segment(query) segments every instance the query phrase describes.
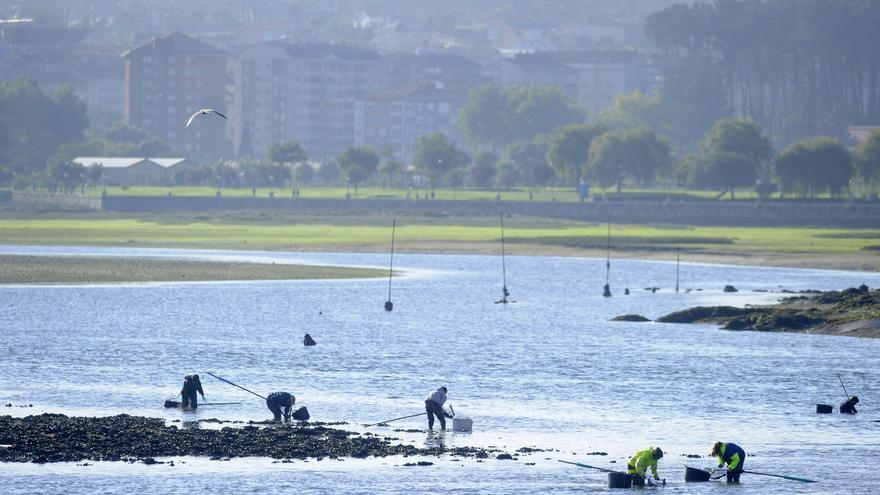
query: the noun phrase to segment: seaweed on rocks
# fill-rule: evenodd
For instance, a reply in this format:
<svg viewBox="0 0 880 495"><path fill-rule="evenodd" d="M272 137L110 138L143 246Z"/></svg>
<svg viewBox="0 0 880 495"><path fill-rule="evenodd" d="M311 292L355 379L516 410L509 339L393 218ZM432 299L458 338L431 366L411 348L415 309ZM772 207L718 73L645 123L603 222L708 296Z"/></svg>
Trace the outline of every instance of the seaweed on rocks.
<svg viewBox="0 0 880 495"><path fill-rule="evenodd" d="M655 321L670 323L715 323L727 330L741 330L819 333L868 337L880 337L880 290L870 291L866 285L841 291L818 292L814 291L802 291L802 295L784 298L776 305L737 308L728 306L698 307L676 312L660 317Z"/></svg>
<svg viewBox="0 0 880 495"><path fill-rule="evenodd" d="M719 318L735 317L747 315L753 311L748 308L738 308L730 306L723 306L707 307L699 306L690 309L674 312L656 319L657 322L674 323L685 323L714 322Z"/></svg>
<svg viewBox="0 0 880 495"><path fill-rule="evenodd" d="M451 454L462 457L488 457L487 449L466 447L422 449L413 446L397 444L373 435L367 436L348 431L313 425L281 424L274 427L260 427L253 425L215 429L181 428L166 425L164 419L122 415L98 418L88 417L70 417L59 414L43 414L24 417L0 416L0 444L9 446L0 450L0 462L67 462L93 460L157 463L155 457L200 456L223 461L238 457L258 456L279 459L370 457L433 455Z"/></svg>
<svg viewBox="0 0 880 495"><path fill-rule="evenodd" d="M652 321L649 319L641 315L635 314L626 314L620 315L615 317L610 320L613 321L617 321L638 322L647 322Z"/></svg>

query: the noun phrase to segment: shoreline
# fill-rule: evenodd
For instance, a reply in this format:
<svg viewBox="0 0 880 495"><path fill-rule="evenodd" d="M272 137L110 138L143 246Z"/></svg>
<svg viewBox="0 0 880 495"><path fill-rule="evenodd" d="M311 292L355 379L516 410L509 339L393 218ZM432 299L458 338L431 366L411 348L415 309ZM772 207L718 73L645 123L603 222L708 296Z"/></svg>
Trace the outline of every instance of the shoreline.
<svg viewBox="0 0 880 495"><path fill-rule="evenodd" d="M389 253L392 217L386 214L319 215L299 212L258 211L174 212L159 214L126 215L104 212L92 213L56 212L0 212L0 232L5 246L89 246L123 248L158 248L285 252ZM611 225L610 252L612 259L633 259L674 262L678 251L683 262L880 272L880 228L770 227L734 227L655 224L615 224ZM397 219L395 251L401 253L464 254L500 255L501 234L497 217L406 215ZM603 223L509 215L505 219L506 247L510 255L537 256L566 256L605 258L608 225Z"/></svg>
<svg viewBox="0 0 880 495"><path fill-rule="evenodd" d="M320 280L340 280L387 277L387 270L355 267L168 259L145 256L64 255L0 254L0 285L28 285L177 282ZM681 250L679 254L682 263L699 263L723 265L848 271L874 273L880 271L880 254L777 253L759 252L735 254L700 250ZM394 250L399 254L477 255L501 255L497 246L491 243L411 243L407 247ZM605 250L523 244L508 244L507 256L551 256L605 259ZM651 250L629 249L612 252L611 260L632 260L675 263L676 250ZM304 247L292 251L287 249L268 249L267 252L340 252L385 254L386 250L371 246L339 246ZM180 246L156 246L152 248L187 249Z"/></svg>

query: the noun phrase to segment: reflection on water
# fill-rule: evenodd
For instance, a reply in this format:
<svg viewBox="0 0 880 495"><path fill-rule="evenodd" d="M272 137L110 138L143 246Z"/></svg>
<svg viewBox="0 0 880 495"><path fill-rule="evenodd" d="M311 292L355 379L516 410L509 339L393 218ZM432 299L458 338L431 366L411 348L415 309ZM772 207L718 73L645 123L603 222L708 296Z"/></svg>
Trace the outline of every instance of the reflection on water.
<svg viewBox="0 0 880 495"><path fill-rule="evenodd" d="M278 390L292 391L317 421L346 421L346 428L393 437L420 447L493 446L511 453L522 447L549 449L508 460L431 458L432 467L402 467L409 459L328 460L277 464L267 459L239 459L221 463L197 458L176 460L175 466L101 463L89 465L0 465L0 480L14 492L117 493L178 491L184 474L187 490L257 492L268 486L308 493L416 493L442 491L466 493L578 492L605 487L604 474L557 463L558 458L607 467L620 466L634 450L657 444L667 453L659 468L676 491L696 493L723 487L683 484L684 464L712 465L713 459L684 457L688 454L706 455L716 440L731 440L745 447L754 470L820 479L816 486L756 476L745 478L741 493L871 493L872 486L851 480L866 478L880 439L880 415L872 404L880 395L880 341L829 336L720 331L711 327L607 321L613 316L634 312L652 318L694 305L763 303L780 296L755 290L839 289L860 284L880 285L878 274L684 264L681 268L682 293L674 293L674 263L612 261L612 298L603 298L604 259L508 257L507 284L517 303L496 306L501 288L500 259L486 256L400 255L399 266L408 275L393 281L394 312L384 311L387 280L133 284L94 286L9 286L0 288L0 402L34 404L34 408L0 408L2 414L24 415L49 411L77 415L137 414L191 422L209 418L242 421L272 418L263 400L202 374L209 402L242 402L185 412L161 407L165 398L177 394L184 375L211 371L263 395ZM212 257L385 267L385 255L4 247L0 252L54 253ZM473 433L427 432L424 416L367 429L361 425L421 412L425 394L444 384L458 415L474 418ZM850 392L862 397L861 415L814 415L814 404L844 401L837 374L841 373ZM319 345L304 348L301 337L308 331ZM721 293L727 283L741 292Z"/></svg>

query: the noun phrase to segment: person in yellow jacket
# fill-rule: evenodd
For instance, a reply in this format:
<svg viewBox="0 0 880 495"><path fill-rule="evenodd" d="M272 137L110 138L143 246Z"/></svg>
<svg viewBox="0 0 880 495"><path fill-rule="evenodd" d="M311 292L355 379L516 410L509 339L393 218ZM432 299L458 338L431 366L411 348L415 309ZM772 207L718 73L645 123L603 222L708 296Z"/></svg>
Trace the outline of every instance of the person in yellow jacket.
<svg viewBox="0 0 880 495"><path fill-rule="evenodd" d="M658 472L657 468L658 460L663 457L663 451L659 448L650 447L647 449L636 452L628 462L627 468L630 475L637 475L643 478L646 476L647 470L650 466L654 480L659 480Z"/></svg>

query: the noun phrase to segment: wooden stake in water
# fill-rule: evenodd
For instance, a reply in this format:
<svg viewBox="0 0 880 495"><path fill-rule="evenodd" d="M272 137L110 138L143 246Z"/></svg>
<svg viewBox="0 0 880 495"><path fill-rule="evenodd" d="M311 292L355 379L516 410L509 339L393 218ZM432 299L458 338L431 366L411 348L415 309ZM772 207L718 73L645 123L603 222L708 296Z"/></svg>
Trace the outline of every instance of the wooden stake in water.
<svg viewBox="0 0 880 495"><path fill-rule="evenodd" d="M388 297L385 303L384 307L386 311L393 311L393 304L391 300L391 287L393 268L393 262L394 246L396 223L396 219L393 219L392 224L391 254L390 255L389 277L388 286Z"/></svg>
<svg viewBox="0 0 880 495"><path fill-rule="evenodd" d="M607 231L606 252L606 283L604 287L603 294L604 297L611 297L610 284L610 237L611 217L609 214L608 221Z"/></svg>

